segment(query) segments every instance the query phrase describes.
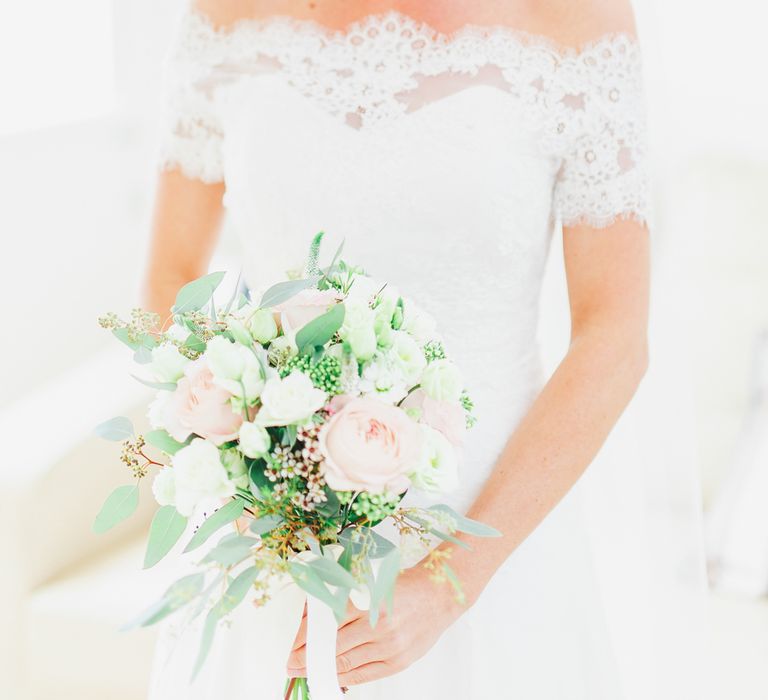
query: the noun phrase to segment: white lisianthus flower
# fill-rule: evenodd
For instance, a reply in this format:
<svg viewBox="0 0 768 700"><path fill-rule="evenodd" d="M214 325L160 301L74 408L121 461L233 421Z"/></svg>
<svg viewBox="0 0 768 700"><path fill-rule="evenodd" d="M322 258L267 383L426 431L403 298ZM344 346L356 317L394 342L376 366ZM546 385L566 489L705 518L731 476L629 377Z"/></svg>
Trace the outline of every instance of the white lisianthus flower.
<svg viewBox="0 0 768 700"><path fill-rule="evenodd" d="M404 299L403 316L403 320L399 330L408 332L411 335L422 345L436 338L436 331L437 325L435 319L418 306L411 299Z"/></svg>
<svg viewBox="0 0 768 700"><path fill-rule="evenodd" d="M247 488L249 482L247 466L241 453L233 448L220 451L220 457L229 477L237 488Z"/></svg>
<svg viewBox="0 0 768 700"><path fill-rule="evenodd" d="M163 417L166 413L167 403L172 396L172 392L164 391L158 391L155 398L149 405L146 415L150 424L153 429L165 429L165 425Z"/></svg>
<svg viewBox="0 0 768 700"><path fill-rule="evenodd" d="M323 391L315 388L309 376L299 371L295 370L283 379L276 377L268 380L261 394L262 405L255 419L255 423L264 427L273 426L282 426L305 423L325 404L327 396Z"/></svg>
<svg viewBox="0 0 768 700"><path fill-rule="evenodd" d="M432 398L439 401L459 401L463 391L463 379L459 369L452 361L445 359L441 359L429 363L423 373L421 380L421 385L427 395Z"/></svg>
<svg viewBox="0 0 768 700"><path fill-rule="evenodd" d="M353 331L373 329L374 324L374 312L366 302L346 299L344 303L345 309L345 314L343 323L339 333L344 340Z"/></svg>
<svg viewBox="0 0 768 700"><path fill-rule="evenodd" d="M214 377L214 382L231 393L235 397L251 405L258 398L264 386L265 376L263 365L256 353L251 349L237 343L233 343L223 336L216 336L208 342L204 356Z"/></svg>
<svg viewBox="0 0 768 700"><path fill-rule="evenodd" d="M414 338L405 332L401 331L393 332L392 352L403 371L408 382L412 385L417 383L427 365L427 362L423 352Z"/></svg>
<svg viewBox="0 0 768 700"><path fill-rule="evenodd" d="M155 477L152 484L152 492L158 504L162 506L170 505L175 507L176 503L176 490L174 469L170 467L162 467Z"/></svg>
<svg viewBox="0 0 768 700"><path fill-rule="evenodd" d="M350 302L369 306L383 286L381 283L365 275L356 274L345 299L345 304Z"/></svg>
<svg viewBox="0 0 768 700"><path fill-rule="evenodd" d="M355 329L348 333L345 339L348 344L353 355L359 360L364 361L373 357L376 351L378 343L376 334L372 326L369 328L361 328Z"/></svg>
<svg viewBox="0 0 768 700"><path fill-rule="evenodd" d="M399 364L391 354L387 353L378 357L364 366L358 387L360 392L365 396L376 398L392 404L396 404L407 396L407 389L405 376Z"/></svg>
<svg viewBox="0 0 768 700"><path fill-rule="evenodd" d="M443 493L448 493L455 490L459 485L458 456L456 450L443 434L426 425L421 424L424 435L424 448L422 460L418 468L409 476L414 486L419 489L425 491Z"/></svg>
<svg viewBox="0 0 768 700"><path fill-rule="evenodd" d="M164 343L153 348L151 352L152 358L150 369L156 380L162 382L175 383L183 376L185 367L191 361L180 353L177 346L171 343Z"/></svg>
<svg viewBox="0 0 768 700"><path fill-rule="evenodd" d="M189 517L199 503L213 499L225 498L235 494L235 485L230 479L227 471L221 460L218 448L210 442L196 437L190 444L177 452L172 459L172 467L175 477L175 493L176 509L182 515Z"/></svg>
<svg viewBox="0 0 768 700"><path fill-rule="evenodd" d="M271 439L269 434L263 426L250 422L245 422L240 426L239 439L239 447L242 453L251 458L257 458L262 456L268 452L271 446Z"/></svg>
<svg viewBox="0 0 768 700"><path fill-rule="evenodd" d="M274 314L269 309L260 309L254 312L249 312L247 326L252 336L255 340L263 345L269 343L277 337L278 333L277 325L274 318Z"/></svg>

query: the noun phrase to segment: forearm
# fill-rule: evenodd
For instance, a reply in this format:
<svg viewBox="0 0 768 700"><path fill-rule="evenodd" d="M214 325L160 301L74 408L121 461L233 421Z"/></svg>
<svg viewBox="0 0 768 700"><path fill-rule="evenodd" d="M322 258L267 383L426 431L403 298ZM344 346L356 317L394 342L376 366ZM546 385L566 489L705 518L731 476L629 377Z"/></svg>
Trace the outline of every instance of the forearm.
<svg viewBox="0 0 768 700"><path fill-rule="evenodd" d="M508 442L483 490L469 511L468 516L497 528L503 537L488 539L466 538L472 547L472 552L452 547L450 564L458 574L470 602L477 598L493 574L517 547L527 537L566 494L590 464L634 392L645 370L646 354L644 340L631 333L604 333L597 330L574 339L566 356Z"/></svg>

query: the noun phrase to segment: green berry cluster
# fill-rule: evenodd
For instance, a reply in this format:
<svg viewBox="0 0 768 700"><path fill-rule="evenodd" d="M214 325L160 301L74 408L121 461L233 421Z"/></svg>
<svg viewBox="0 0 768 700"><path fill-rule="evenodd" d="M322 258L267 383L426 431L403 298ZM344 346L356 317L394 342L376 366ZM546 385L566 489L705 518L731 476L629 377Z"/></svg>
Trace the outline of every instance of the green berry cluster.
<svg viewBox="0 0 768 700"><path fill-rule="evenodd" d="M285 377L293 371L298 370L308 375L316 388L320 389L330 395L336 395L342 393L341 378L342 370L340 361L334 357L326 355L316 361L308 355L301 355L289 359L280 370L281 377Z"/></svg>
<svg viewBox="0 0 768 700"><path fill-rule="evenodd" d="M352 511L358 516L367 518L371 522L377 522L382 520L395 512L400 501L399 495L386 493L380 494L373 494L366 492L361 492L357 497L351 507Z"/></svg>
<svg viewBox="0 0 768 700"><path fill-rule="evenodd" d="M440 341L429 341L424 347L424 354L427 362L432 362L437 360L446 359L446 354L443 346Z"/></svg>

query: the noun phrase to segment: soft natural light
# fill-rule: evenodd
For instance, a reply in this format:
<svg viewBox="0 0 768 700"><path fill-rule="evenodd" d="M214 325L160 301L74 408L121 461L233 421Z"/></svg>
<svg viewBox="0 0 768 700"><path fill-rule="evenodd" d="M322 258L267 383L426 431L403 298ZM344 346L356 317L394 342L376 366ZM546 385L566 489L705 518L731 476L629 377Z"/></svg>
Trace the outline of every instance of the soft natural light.
<svg viewBox="0 0 768 700"><path fill-rule="evenodd" d="M103 0L38 0L34 2L3 3L0 7L0 74L3 87L3 108L0 112L0 135L31 130L102 115L114 107L115 99L112 10L111 3Z"/></svg>

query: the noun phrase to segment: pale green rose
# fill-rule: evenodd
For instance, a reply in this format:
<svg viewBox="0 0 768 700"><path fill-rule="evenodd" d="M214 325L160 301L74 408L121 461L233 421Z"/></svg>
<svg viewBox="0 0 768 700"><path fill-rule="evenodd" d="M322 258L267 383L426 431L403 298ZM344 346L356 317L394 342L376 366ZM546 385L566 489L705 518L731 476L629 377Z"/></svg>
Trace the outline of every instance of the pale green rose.
<svg viewBox="0 0 768 700"><path fill-rule="evenodd" d="M158 381L162 382L175 383L183 376L184 370L190 360L182 355L175 344L167 343L157 346L151 350L152 360L150 366L150 370Z"/></svg>
<svg viewBox="0 0 768 700"><path fill-rule="evenodd" d="M254 339L261 344L265 345L275 339L278 334L278 329L272 312L267 309L259 309L249 316L247 326Z"/></svg>
<svg viewBox="0 0 768 700"><path fill-rule="evenodd" d="M364 361L373 357L377 348L377 340L375 332L372 326L358 328L353 330L347 334L345 340L349 344L352 354L359 360Z"/></svg>
<svg viewBox="0 0 768 700"><path fill-rule="evenodd" d="M246 347L251 347L253 343L253 338L243 322L239 319L234 317L229 317L227 320L227 328L237 342Z"/></svg>
<svg viewBox="0 0 768 700"><path fill-rule="evenodd" d="M405 332L401 331L393 331L393 342L391 351L397 362L402 369L409 383L413 384L417 383L427 365L427 362L423 352L414 338Z"/></svg>
<svg viewBox="0 0 768 700"><path fill-rule="evenodd" d="M174 470L170 467L162 467L155 477L152 484L152 492L158 504L162 506L170 505L175 507L176 501L176 491Z"/></svg>
<svg viewBox="0 0 768 700"><path fill-rule="evenodd" d="M421 385L427 395L435 400L444 401L458 401L462 395L464 386L461 374L457 366L449 360L441 359L428 364L422 375Z"/></svg>
<svg viewBox="0 0 768 700"><path fill-rule="evenodd" d="M422 459L417 469L408 475L414 486L420 490L441 493L448 493L455 490L459 485L458 456L456 450L443 434L426 425L421 425L424 436L424 449Z"/></svg>
<svg viewBox="0 0 768 700"><path fill-rule="evenodd" d="M246 488L249 482L247 468L245 461L242 456L235 448L221 451L221 460L230 478L237 488Z"/></svg>
<svg viewBox="0 0 768 700"><path fill-rule="evenodd" d="M240 426L239 439L239 447L242 453L251 458L257 458L261 457L267 453L271 446L271 439L267 430L260 425L250 422L245 422Z"/></svg>
<svg viewBox="0 0 768 700"><path fill-rule="evenodd" d="M260 394L265 382L265 375L262 362L254 351L242 345L230 342L223 336L216 336L208 342L204 356L213 375L215 383L228 391L235 397L249 404L253 404Z"/></svg>
<svg viewBox="0 0 768 700"><path fill-rule="evenodd" d="M375 318L373 310L369 307L367 303L354 299L345 301L345 314L343 323L339 333L342 339L346 339L352 332L368 330L373 331Z"/></svg>

